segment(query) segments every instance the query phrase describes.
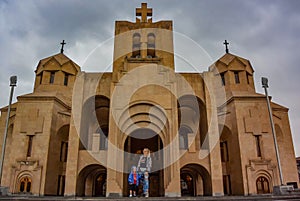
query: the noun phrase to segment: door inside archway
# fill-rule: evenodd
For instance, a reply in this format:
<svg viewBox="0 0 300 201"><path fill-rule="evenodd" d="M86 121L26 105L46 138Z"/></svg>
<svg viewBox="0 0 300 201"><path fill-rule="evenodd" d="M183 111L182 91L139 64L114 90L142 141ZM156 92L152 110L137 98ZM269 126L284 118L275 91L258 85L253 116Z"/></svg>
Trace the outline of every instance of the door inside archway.
<svg viewBox="0 0 300 201"><path fill-rule="evenodd" d="M157 197L164 196L163 165L163 144L161 139L159 135L153 131L149 129L138 129L130 134L127 138L125 142L124 149L124 182L123 195L128 197L128 181L127 183L129 173L132 166L137 166L140 157L144 148L150 149L152 162L152 168L150 173L149 186L149 193L150 197ZM140 195L142 192L141 185L139 191Z"/></svg>
<svg viewBox="0 0 300 201"><path fill-rule="evenodd" d="M180 176L181 191L181 195L184 196L195 196L194 183L195 183L194 179L192 175L187 173L182 173Z"/></svg>
<svg viewBox="0 0 300 201"><path fill-rule="evenodd" d="M260 176L262 177L260 177L256 180L257 194L266 194L270 193L269 181L268 180L266 177Z"/></svg>
<svg viewBox="0 0 300 201"><path fill-rule="evenodd" d="M99 174L96 178L95 181L95 183L94 196L99 197L105 197L106 195L106 174L104 173Z"/></svg>

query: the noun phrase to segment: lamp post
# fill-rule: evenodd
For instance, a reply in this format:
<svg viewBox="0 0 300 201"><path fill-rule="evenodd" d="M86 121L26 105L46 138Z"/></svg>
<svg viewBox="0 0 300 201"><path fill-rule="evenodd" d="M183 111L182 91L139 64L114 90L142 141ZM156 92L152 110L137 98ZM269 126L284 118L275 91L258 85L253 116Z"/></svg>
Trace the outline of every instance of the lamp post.
<svg viewBox="0 0 300 201"><path fill-rule="evenodd" d="M1 186L3 167L4 158L5 154L6 140L8 131L9 121L11 106L12 99L14 90L14 87L16 87L17 81L17 76L11 76L10 79L10 85L11 89L10 93L8 109L6 122L4 135L3 138L2 150L1 154L0 167L0 186Z"/></svg>
<svg viewBox="0 0 300 201"><path fill-rule="evenodd" d="M272 113L272 108L271 110L270 102L268 94L268 92L267 88L269 87L268 84L268 79L266 77L262 77L262 86L265 90L266 100L267 98L267 103L269 114L270 121L272 130L273 137L275 148L277 161L278 165L280 180L280 185L283 185L283 181L282 170L280 161L279 152L276 136L274 124Z"/></svg>

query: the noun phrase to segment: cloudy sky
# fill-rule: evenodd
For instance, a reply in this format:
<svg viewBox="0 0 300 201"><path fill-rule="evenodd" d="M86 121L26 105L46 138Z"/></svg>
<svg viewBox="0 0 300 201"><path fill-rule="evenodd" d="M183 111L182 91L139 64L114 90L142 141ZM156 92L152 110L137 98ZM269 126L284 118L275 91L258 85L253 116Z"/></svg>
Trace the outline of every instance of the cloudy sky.
<svg viewBox="0 0 300 201"><path fill-rule="evenodd" d="M300 81L299 77L300 71L300 0L253 0L249 1L235 0L145 0L153 10L153 20L173 20L174 26L177 35L195 43L208 53L211 63L224 54L224 47L222 43L226 38L230 43L230 52L250 60L255 70L255 81L257 92L263 93L260 82L260 77L265 76L269 77L270 87L269 92L275 102L290 108L290 118L296 155L300 157L300 95L299 91ZM34 79L34 71L39 60L59 52L61 39L66 40L65 54L82 66L83 71L104 71L112 59L112 37L114 33L114 20L135 20L135 8L140 6L141 1L135 0L92 0L88 1L70 0L26 1L0 0L0 66L1 70L0 79L0 108L8 103L9 89L8 85L10 75L18 75L18 85L14 96L32 92ZM96 66L87 65L86 59L100 44L102 55ZM196 64L200 71L207 70L209 63L203 60ZM180 50L180 40L175 38L175 52ZM180 69L184 71L185 67L177 59ZM186 71L192 71L187 66Z"/></svg>

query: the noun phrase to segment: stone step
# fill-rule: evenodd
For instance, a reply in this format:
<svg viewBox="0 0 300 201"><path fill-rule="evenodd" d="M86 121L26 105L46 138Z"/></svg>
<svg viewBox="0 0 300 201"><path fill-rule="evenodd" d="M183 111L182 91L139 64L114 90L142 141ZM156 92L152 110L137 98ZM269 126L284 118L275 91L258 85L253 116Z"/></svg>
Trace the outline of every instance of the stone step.
<svg viewBox="0 0 300 201"><path fill-rule="evenodd" d="M115 198L93 197L64 197L44 196L40 197L36 196L0 196L0 201L82 201L97 201L95 200L104 201L139 201L163 201L161 200L170 201L215 201L219 200L230 201L241 201L245 200L247 201L270 200L300 200L300 195L277 196L269 195L263 195L261 196L231 196L205 197L207 196L199 197L182 197L178 198L160 197L151 197L147 198L141 197L129 198L125 197L119 198Z"/></svg>

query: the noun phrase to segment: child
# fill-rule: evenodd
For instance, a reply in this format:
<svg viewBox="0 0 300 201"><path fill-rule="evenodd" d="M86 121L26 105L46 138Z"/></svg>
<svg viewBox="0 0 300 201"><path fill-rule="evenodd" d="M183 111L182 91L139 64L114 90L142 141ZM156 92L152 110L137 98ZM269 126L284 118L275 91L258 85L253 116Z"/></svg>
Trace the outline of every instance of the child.
<svg viewBox="0 0 300 201"><path fill-rule="evenodd" d="M149 197L149 174L147 170L146 172L145 170L144 175L143 190L145 197Z"/></svg>
<svg viewBox="0 0 300 201"><path fill-rule="evenodd" d="M129 197L133 197L132 196L136 197L136 190L139 184L139 173L138 175L136 166L132 166L131 171L128 178L128 181L130 193Z"/></svg>

